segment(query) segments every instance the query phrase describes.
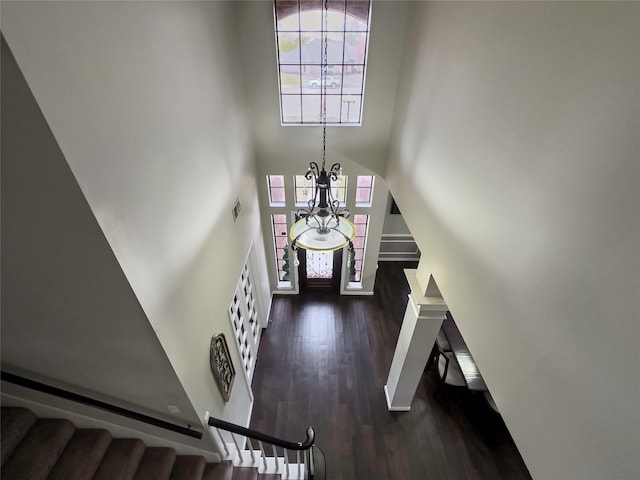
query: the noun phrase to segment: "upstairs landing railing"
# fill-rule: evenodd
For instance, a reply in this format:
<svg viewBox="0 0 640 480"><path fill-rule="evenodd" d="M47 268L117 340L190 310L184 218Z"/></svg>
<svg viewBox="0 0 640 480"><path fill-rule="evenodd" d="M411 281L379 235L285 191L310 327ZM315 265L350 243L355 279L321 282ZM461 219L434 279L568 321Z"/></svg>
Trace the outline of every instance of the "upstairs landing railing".
<svg viewBox="0 0 640 480"><path fill-rule="evenodd" d="M308 427L306 431L306 439L302 442L293 442L281 439L212 417L207 417L207 423L216 434L224 449L225 460L231 460L235 466L256 467L260 473L275 474L280 474L283 479L296 480L324 480L323 476L316 474L324 471L324 466L318 469L316 465L318 455L313 452L318 448L314 445L315 435L313 427ZM232 443L227 443L221 431L230 432Z"/></svg>

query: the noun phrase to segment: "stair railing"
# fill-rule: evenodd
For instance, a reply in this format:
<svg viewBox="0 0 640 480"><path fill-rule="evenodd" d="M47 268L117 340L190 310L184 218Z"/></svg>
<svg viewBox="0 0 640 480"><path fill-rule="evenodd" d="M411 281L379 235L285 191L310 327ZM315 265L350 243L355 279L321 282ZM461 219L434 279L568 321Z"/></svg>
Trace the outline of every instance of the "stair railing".
<svg viewBox="0 0 640 480"><path fill-rule="evenodd" d="M134 411L90 397L49 385L14 374L4 371L0 371L0 380L17 385L21 387L37 391L63 399L86 405L117 415L128 418L187 436L199 439L203 438L203 432L193 429L191 425L181 425Z"/></svg>
<svg viewBox="0 0 640 480"><path fill-rule="evenodd" d="M225 460L232 460L235 466L250 466L258 468L261 473L272 473L281 474L283 479L290 479L311 480L315 478L314 447L315 434L313 429L310 425L306 431L306 440L302 442L293 442L281 439L247 428L212 417L207 417L207 423L216 433L224 448ZM228 445L223 436L221 430L229 432L233 443ZM292 463L290 456L295 453L296 462ZM282 449L282 455L279 454L278 448ZM267 452L274 455L268 457Z"/></svg>

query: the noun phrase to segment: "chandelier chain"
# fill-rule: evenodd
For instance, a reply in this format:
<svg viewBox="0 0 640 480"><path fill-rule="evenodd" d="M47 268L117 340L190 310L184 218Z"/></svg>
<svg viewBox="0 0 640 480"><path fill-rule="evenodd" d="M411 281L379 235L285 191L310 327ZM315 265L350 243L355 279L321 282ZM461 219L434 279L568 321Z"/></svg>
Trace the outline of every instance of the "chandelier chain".
<svg viewBox="0 0 640 480"><path fill-rule="evenodd" d="M321 81L323 88L322 122L323 124L323 153L322 166L324 170L326 159L326 126L327 114L326 110L327 104L327 85L328 63L328 0L324 0L324 43L323 74Z"/></svg>

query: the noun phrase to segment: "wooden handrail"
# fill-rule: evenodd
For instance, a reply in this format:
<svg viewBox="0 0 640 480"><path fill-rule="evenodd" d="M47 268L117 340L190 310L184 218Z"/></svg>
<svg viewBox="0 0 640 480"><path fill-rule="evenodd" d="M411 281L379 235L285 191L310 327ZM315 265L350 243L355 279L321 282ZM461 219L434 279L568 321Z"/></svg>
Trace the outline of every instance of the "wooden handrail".
<svg viewBox="0 0 640 480"><path fill-rule="evenodd" d="M14 384L61 398L90 406L112 413L164 429L194 438L200 439L204 436L202 432L185 427L130 410L69 391L6 372L0 370L0 379Z"/></svg>
<svg viewBox="0 0 640 480"><path fill-rule="evenodd" d="M307 428L306 433L307 439L303 442L293 442L281 439L250 429L231 423L212 417L208 417L208 425L234 433L239 434L252 439L290 450L298 451L309 450L313 445L315 438L315 433L311 425Z"/></svg>

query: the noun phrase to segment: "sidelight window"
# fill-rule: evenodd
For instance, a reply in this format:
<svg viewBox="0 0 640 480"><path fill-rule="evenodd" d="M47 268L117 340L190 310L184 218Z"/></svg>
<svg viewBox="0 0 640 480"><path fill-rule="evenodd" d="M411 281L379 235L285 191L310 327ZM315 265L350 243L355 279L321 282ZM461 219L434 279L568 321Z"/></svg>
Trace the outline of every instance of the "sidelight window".
<svg viewBox="0 0 640 480"><path fill-rule="evenodd" d="M369 220L369 215L355 214L352 220L356 229L356 235L353 240L354 250L354 259L350 259L350 263L349 267L350 271L350 276L349 280L350 286L355 283L360 283L362 280L362 270L364 259Z"/></svg>

